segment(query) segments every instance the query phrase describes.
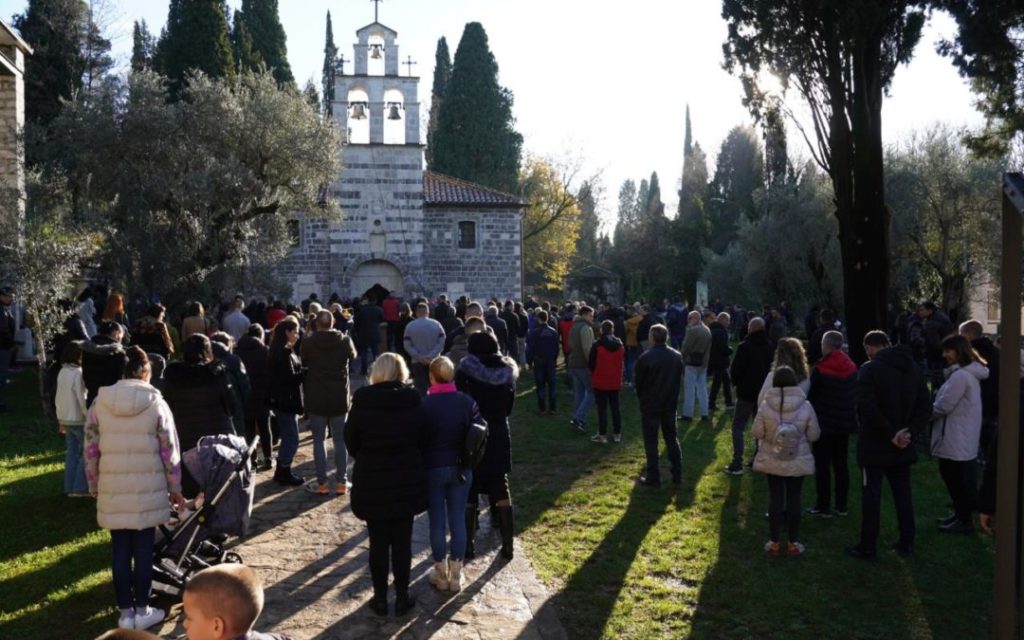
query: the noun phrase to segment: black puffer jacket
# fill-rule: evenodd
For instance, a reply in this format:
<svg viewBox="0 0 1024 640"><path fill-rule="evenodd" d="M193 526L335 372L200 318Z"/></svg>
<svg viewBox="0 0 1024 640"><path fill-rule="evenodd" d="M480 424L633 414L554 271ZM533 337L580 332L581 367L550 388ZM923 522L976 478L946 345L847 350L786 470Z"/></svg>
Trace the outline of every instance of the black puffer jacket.
<svg viewBox="0 0 1024 640"><path fill-rule="evenodd" d="M122 344L104 335L98 335L93 340L82 344L82 368L83 380L87 390L87 404L91 405L97 394L100 387L113 385L123 377L124 368L127 362L127 356Z"/></svg>
<svg viewBox="0 0 1024 640"><path fill-rule="evenodd" d="M857 390L857 405L861 428L858 444L858 464L862 466L896 466L915 463L917 458L914 444L901 450L890 441L902 429L909 429L916 443L925 437L925 427L932 413L932 406L923 374L914 360L910 346L900 345L879 351L873 359L861 366Z"/></svg>
<svg viewBox="0 0 1024 640"><path fill-rule="evenodd" d="M230 351L227 346L215 341L211 341L212 351L216 360L220 361L225 365L232 390L233 405L231 410L235 431L240 434L245 434L245 408L248 404L251 393L251 387L245 366L240 357Z"/></svg>
<svg viewBox="0 0 1024 640"><path fill-rule="evenodd" d="M483 478L503 475L511 472L511 446L509 418L514 404L516 383L518 372L517 366L508 358L497 355L486 355L478 356L470 354L461 360L455 377L456 387L476 400L481 415L488 426L488 436L484 457L474 472L475 476Z"/></svg>
<svg viewBox="0 0 1024 640"><path fill-rule="evenodd" d="M730 377L736 388L738 399L750 402L756 402L765 379L771 369L774 355L774 348L769 342L767 334L763 331L758 331L747 335L746 339L739 345L730 367Z"/></svg>
<svg viewBox="0 0 1024 640"><path fill-rule="evenodd" d="M713 371L728 369L732 350L729 344L729 337L727 329L717 321L710 324L710 330L712 339L709 360L709 369Z"/></svg>
<svg viewBox="0 0 1024 640"><path fill-rule="evenodd" d="M232 410L235 402L229 376L225 364L218 361L203 365L193 365L182 362L171 362L164 372L164 396L173 414L182 452L192 449L203 435L235 434L232 421Z"/></svg>
<svg viewBox="0 0 1024 640"><path fill-rule="evenodd" d="M254 416L265 409L268 397L269 379L269 349L262 341L250 336L243 336L234 351L244 364L249 379L250 389L249 402L246 410L248 414Z"/></svg>
<svg viewBox="0 0 1024 640"><path fill-rule="evenodd" d="M271 352L269 360L270 365L269 369L270 377L268 389L268 402L271 408L277 412L295 414L300 414L304 413L303 394L303 384L304 374L299 357L289 347L275 353Z"/></svg>
<svg viewBox="0 0 1024 640"><path fill-rule="evenodd" d="M673 409L678 402L682 376L684 368L681 353L665 345L655 345L641 355L635 366L634 373L636 390L642 414L659 414Z"/></svg>
<svg viewBox="0 0 1024 640"><path fill-rule="evenodd" d="M999 369L1000 351L988 337L981 337L971 342L975 350L986 360L989 373L989 377L980 383L983 412L983 418L996 418L999 413L999 400L998 396L999 382Z"/></svg>
<svg viewBox="0 0 1024 640"><path fill-rule="evenodd" d="M808 399L815 411L822 434L827 435L851 434L858 431L857 411L857 387L858 371L856 365L842 351L835 351L824 357L812 370Z"/></svg>
<svg viewBox="0 0 1024 640"><path fill-rule="evenodd" d="M423 451L427 428L427 417L417 390L397 382L385 382L359 389L354 395L344 434L346 447L355 460L352 481L351 506L355 516L363 520L390 519L412 517L426 510L428 502L426 469Z"/></svg>

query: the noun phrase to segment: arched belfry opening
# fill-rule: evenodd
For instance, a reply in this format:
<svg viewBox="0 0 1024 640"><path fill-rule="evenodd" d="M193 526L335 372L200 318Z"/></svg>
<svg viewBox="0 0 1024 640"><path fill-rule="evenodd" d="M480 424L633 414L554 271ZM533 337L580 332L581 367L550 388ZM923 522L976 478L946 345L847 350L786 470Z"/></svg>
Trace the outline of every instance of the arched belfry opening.
<svg viewBox="0 0 1024 640"><path fill-rule="evenodd" d="M384 144L391 144L400 145L406 143L406 113L403 93L397 89L388 89L384 95L384 123L383 140Z"/></svg>
<svg viewBox="0 0 1024 640"><path fill-rule="evenodd" d="M369 97L366 91L360 88L354 88L349 91L347 97L348 110L347 117L348 124L347 129L347 138L349 144L366 144L370 142L371 113Z"/></svg>

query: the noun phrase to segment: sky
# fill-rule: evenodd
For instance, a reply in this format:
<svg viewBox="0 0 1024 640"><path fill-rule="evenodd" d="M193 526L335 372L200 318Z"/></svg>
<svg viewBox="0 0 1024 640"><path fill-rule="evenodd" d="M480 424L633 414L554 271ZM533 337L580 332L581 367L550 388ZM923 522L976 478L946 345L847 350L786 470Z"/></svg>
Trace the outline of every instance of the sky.
<svg viewBox="0 0 1024 640"><path fill-rule="evenodd" d="M619 187L625 179L641 180L657 170L668 212L675 212L682 165L685 107L690 106L694 140L708 153L709 172L713 170L717 149L732 127L753 122L741 103L742 89L739 80L722 69L722 47L727 32L718 0L650 0L625 4L586 0L382 0L379 20L397 31L401 58L417 61L412 73L423 78L419 90L425 119L428 109L437 38L446 37L453 56L465 23L477 21L484 26L500 70L499 81L514 93L517 128L524 136L524 152L581 165L580 176L598 176L605 190L601 213L606 224L613 224ZM937 40L955 34L955 26L947 16L933 15L911 63L899 69L883 111L883 131L887 143L895 143L912 132L936 122L975 127L983 122L973 107L973 95L949 62L934 51ZM288 57L299 86L311 77L319 87L323 58L326 11L331 10L336 44L350 60L356 30L374 21L372 0L280 0L280 16L287 35ZM166 0L102 0L110 6L106 21L118 61L127 69L133 20L145 19L154 34L166 21ZM7 19L24 10L27 0L0 0L0 15ZM791 146L806 158L810 155L790 126ZM234 9L242 0L227 0Z"/></svg>

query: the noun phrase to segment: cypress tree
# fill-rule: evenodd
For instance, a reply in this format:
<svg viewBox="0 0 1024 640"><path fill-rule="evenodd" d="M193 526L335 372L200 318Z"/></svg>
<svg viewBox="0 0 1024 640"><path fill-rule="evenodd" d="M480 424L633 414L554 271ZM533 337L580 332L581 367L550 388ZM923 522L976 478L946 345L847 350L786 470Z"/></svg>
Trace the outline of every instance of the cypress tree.
<svg viewBox="0 0 1024 640"><path fill-rule="evenodd" d="M337 59L337 49L334 40L331 14L328 9L326 21L326 31L322 77L323 113L326 117L333 117L333 102L335 98L335 67Z"/></svg>
<svg viewBox="0 0 1024 640"><path fill-rule="evenodd" d="M287 57L286 36L280 21L277 0L243 0L240 11L236 13L236 24L240 17L252 39L253 49L259 53L260 58L272 72L279 85L296 86Z"/></svg>
<svg viewBox="0 0 1024 640"><path fill-rule="evenodd" d="M517 191L522 137L515 129L512 111L513 98L511 92L498 84L498 64L489 48L487 34L479 23L467 23L456 52L451 76L445 98L439 110L438 125L434 138L433 167L437 171L493 188L509 192Z"/></svg>
<svg viewBox="0 0 1024 640"><path fill-rule="evenodd" d="M48 125L59 113L62 100L69 100L82 86L82 77L85 66L82 49L84 16L83 5L79 0L30 0L24 13L14 17L14 25L28 44L33 47L34 54L25 58L25 109L27 122L42 126ZM27 150L32 162L32 150Z"/></svg>
<svg viewBox="0 0 1024 640"><path fill-rule="evenodd" d="M233 52L236 68L240 73L246 71L259 71L264 62L260 54L255 48L254 42L244 21L239 18L237 13L233 24L232 41Z"/></svg>
<svg viewBox="0 0 1024 640"><path fill-rule="evenodd" d="M131 70L134 72L153 68L155 45L154 39L148 28L145 20L133 22L133 44L131 60Z"/></svg>
<svg viewBox="0 0 1024 640"><path fill-rule="evenodd" d="M432 151L434 146L440 108L446 94L452 71L452 61L445 36L438 40L435 57L435 63L427 137L426 159L429 168L433 165Z"/></svg>
<svg viewBox="0 0 1024 640"><path fill-rule="evenodd" d="M683 170L685 173L686 167L686 159L693 153L690 111L689 105L687 103L685 111L685 123L684 146L684 165Z"/></svg>
<svg viewBox="0 0 1024 640"><path fill-rule="evenodd" d="M318 90L312 78L310 78L305 85L302 92L307 101L316 113L321 113L321 102Z"/></svg>
<svg viewBox="0 0 1024 640"><path fill-rule="evenodd" d="M170 79L172 96L180 96L187 74L195 69L213 77L232 77L235 73L233 54L223 2L216 0L171 0L166 34L161 45L161 56L165 75Z"/></svg>

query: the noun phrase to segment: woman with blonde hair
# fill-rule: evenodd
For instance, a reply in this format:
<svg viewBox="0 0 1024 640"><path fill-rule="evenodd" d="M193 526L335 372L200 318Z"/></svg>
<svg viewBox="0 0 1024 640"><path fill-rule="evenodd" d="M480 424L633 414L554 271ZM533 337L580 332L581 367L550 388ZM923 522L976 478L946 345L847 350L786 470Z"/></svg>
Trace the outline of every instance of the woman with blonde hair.
<svg viewBox="0 0 1024 640"><path fill-rule="evenodd" d="M793 370L796 375L799 388L803 391L805 395L809 393L810 387L810 369L804 347L800 340L790 337L779 339L776 347L774 359L771 369L765 379L758 397L758 408L762 405L769 389L773 387L773 380L774 372L782 367L788 367Z"/></svg>
<svg viewBox="0 0 1024 640"><path fill-rule="evenodd" d="M409 612L416 602L408 595L411 566L411 537L414 517L428 508L427 477L422 446L427 432L427 418L418 393L410 384L410 374L404 359L393 353L383 353L376 358L369 371L369 384L354 393L344 437L348 452L355 460L352 477L351 506L354 515L367 523L370 544L369 561L374 594L369 606L378 615L387 615L388 566L390 561L396 593L395 614L400 616Z"/></svg>

